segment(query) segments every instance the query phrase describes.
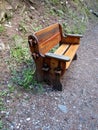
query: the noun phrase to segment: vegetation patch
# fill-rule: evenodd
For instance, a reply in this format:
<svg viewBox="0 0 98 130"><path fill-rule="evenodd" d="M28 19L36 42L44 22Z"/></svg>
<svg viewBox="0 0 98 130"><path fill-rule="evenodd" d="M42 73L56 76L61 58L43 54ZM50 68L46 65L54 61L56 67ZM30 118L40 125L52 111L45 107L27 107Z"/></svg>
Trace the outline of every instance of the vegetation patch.
<svg viewBox="0 0 98 130"><path fill-rule="evenodd" d="M0 33L4 32L5 30L4 26L2 25L0 25Z"/></svg>
<svg viewBox="0 0 98 130"><path fill-rule="evenodd" d="M34 77L35 67L33 61L29 52L30 52L29 49L29 47L27 45L27 40L26 42L23 38L22 40L22 37L18 35L14 35L16 36L13 36L13 40L15 45L13 45L15 46L11 48L10 55L9 67L11 71L11 73L12 77L11 75L12 84L13 84L19 87L19 86L27 90L32 90L32 92L42 92L43 90L42 85L38 83L37 82ZM13 91L14 88L10 86L9 85L9 90L12 91Z"/></svg>

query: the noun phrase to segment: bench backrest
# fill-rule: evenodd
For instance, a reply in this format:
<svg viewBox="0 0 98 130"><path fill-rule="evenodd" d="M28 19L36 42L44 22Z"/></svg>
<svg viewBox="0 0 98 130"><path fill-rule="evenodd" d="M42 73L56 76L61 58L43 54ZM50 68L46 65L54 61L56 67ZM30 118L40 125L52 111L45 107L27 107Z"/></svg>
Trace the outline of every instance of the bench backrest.
<svg viewBox="0 0 98 130"><path fill-rule="evenodd" d="M57 24L54 24L45 28L46 29L43 29L35 33L36 38L37 36L38 42L39 52L42 54L44 54L48 52L50 50L56 45L59 43L60 43L62 36L62 30L60 24L56 23Z"/></svg>

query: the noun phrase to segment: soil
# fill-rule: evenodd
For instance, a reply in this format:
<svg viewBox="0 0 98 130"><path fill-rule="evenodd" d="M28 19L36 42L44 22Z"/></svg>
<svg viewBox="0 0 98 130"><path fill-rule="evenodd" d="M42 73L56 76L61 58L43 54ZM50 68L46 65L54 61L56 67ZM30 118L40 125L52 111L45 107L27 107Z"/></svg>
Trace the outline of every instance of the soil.
<svg viewBox="0 0 98 130"><path fill-rule="evenodd" d="M81 41L80 47L77 53L78 55L78 59L72 62L71 66L70 67L66 72L63 77L61 81L63 86L63 90L62 92L54 91L46 91L41 94L34 94L30 91L26 91L23 89L17 88L12 92L8 93L3 99L4 107L5 105L6 109L0 111L0 117L3 123L3 127L0 129L5 130L98 130L98 42L98 24L92 23L93 24L89 24L88 28ZM11 76L7 61L10 57L10 50L11 46L9 44L11 41L11 37L13 34L20 34L17 30L18 24L21 19L20 15L16 12L15 12L17 15L11 19L12 27L10 27L6 28L6 33L2 35L1 36L1 42L5 43L4 44L4 49L0 51L0 92L4 91L8 91L8 85L10 80L10 76ZM56 19L52 17L50 23L52 23L56 21ZM36 14L35 17L39 18L40 14ZM45 20L40 23L45 23ZM48 85L47 88L49 87Z"/></svg>

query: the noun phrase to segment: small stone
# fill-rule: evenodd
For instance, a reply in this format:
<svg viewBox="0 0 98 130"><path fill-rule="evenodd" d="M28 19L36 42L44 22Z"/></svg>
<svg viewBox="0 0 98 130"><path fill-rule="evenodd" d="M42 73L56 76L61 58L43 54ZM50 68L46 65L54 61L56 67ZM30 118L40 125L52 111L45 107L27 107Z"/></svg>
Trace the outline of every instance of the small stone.
<svg viewBox="0 0 98 130"><path fill-rule="evenodd" d="M36 9L32 6L30 6L30 9L34 10Z"/></svg>
<svg viewBox="0 0 98 130"><path fill-rule="evenodd" d="M64 105L60 105L59 103L58 107L62 112L67 113L67 107Z"/></svg>
<svg viewBox="0 0 98 130"><path fill-rule="evenodd" d="M5 102L9 103L11 101L8 100Z"/></svg>
<svg viewBox="0 0 98 130"><path fill-rule="evenodd" d="M26 121L30 121L30 118L27 118Z"/></svg>
<svg viewBox="0 0 98 130"><path fill-rule="evenodd" d="M20 128L21 124L19 122L16 127L18 130Z"/></svg>
<svg viewBox="0 0 98 130"><path fill-rule="evenodd" d="M76 107L77 106L73 106L74 110Z"/></svg>

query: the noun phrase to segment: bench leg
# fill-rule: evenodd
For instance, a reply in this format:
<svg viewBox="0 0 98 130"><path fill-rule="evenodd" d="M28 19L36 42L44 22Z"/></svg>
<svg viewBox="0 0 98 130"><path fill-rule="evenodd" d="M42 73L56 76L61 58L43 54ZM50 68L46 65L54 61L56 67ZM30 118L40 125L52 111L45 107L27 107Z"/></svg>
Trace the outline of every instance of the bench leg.
<svg viewBox="0 0 98 130"><path fill-rule="evenodd" d="M43 59L40 59L35 61L36 65L35 78L38 82L40 82L44 80L43 76L42 65Z"/></svg>
<svg viewBox="0 0 98 130"><path fill-rule="evenodd" d="M58 91L62 91L62 85L60 81L60 74L55 74L55 78L53 82L53 90Z"/></svg>
<svg viewBox="0 0 98 130"><path fill-rule="evenodd" d="M76 53L73 59L73 60L77 60L77 55Z"/></svg>

